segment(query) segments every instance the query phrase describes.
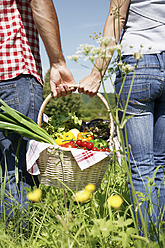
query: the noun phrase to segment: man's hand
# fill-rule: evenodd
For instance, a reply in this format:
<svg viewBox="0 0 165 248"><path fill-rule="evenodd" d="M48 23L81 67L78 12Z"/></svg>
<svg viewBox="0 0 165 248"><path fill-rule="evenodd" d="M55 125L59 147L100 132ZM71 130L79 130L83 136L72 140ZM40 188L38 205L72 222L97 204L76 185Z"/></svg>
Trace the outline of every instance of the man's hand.
<svg viewBox="0 0 165 248"><path fill-rule="evenodd" d="M60 64L60 63L58 64L54 64L51 66L50 73L50 82L51 92L52 92L54 97L58 97L65 96L68 94L71 94L74 90L75 92L75 88L71 87L68 87L69 84L74 85L75 83L74 79L72 74L66 66L65 63Z"/></svg>
<svg viewBox="0 0 165 248"><path fill-rule="evenodd" d="M90 75L86 77L81 80L80 79L78 90L79 93L83 93L90 96L91 97L92 97L97 94L99 88L101 84L100 74L99 76L98 74L96 75L90 74Z"/></svg>

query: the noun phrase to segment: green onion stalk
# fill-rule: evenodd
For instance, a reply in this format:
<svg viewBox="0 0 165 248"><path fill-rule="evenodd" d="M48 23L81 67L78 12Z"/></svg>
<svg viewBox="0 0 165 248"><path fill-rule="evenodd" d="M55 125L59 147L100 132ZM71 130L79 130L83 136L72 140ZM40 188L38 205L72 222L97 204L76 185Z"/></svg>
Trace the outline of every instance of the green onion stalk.
<svg viewBox="0 0 165 248"><path fill-rule="evenodd" d="M0 130L11 131L19 134L24 137L31 139L33 139L40 142L49 143L53 145L57 144L56 143L54 139L42 128L38 125L32 120L19 112L10 107L1 99L0 100Z"/></svg>

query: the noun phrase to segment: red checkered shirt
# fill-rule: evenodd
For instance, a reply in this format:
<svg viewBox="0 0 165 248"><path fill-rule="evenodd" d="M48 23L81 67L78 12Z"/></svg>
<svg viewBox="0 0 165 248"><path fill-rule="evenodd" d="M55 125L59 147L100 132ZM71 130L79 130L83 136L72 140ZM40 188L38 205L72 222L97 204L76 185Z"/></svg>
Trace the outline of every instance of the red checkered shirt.
<svg viewBox="0 0 165 248"><path fill-rule="evenodd" d="M40 56L39 51L39 39L37 30L33 20L31 8L28 0L0 0L0 81L5 80L11 79L21 74L30 74L37 78L37 79L42 84L42 73Z"/></svg>

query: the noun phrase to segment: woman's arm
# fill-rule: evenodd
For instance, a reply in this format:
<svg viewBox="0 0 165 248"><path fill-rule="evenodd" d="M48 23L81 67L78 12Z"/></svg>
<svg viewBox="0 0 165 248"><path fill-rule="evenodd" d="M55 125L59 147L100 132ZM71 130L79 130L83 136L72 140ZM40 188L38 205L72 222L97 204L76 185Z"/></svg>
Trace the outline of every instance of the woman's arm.
<svg viewBox="0 0 165 248"><path fill-rule="evenodd" d="M106 20L103 32L103 37L110 37L114 38L114 42L108 45L110 46L108 47L113 46L119 42L120 37L123 27L127 15L127 11L129 6L130 0L111 0L110 5L110 12L109 10L108 16ZM102 76L104 75L108 66L110 62L110 58L109 60L108 58L104 64L101 58L98 58L95 63L95 65L92 70L90 75L86 77L79 82L79 91L80 93L84 93L92 97L96 94L101 84L101 76L99 70L96 68L102 68Z"/></svg>

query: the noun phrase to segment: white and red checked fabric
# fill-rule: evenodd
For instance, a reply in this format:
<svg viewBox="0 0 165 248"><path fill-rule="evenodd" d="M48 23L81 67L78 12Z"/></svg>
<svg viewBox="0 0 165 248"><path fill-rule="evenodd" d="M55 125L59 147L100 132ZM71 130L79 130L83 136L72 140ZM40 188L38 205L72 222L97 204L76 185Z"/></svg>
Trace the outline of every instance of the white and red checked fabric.
<svg viewBox="0 0 165 248"><path fill-rule="evenodd" d="M42 73L40 57L39 50L39 39L37 30L33 20L31 8L28 0L0 0L0 81L11 79L21 74L30 74L37 78L37 80L42 84Z"/></svg>
<svg viewBox="0 0 165 248"><path fill-rule="evenodd" d="M85 150L73 148L68 149L70 150L77 163L81 170L83 170L99 162L109 155L109 153L107 152L98 152ZM28 143L27 148L26 158L27 170L30 174L37 175L41 174L40 173L37 163L38 162L36 162L40 155L40 153L50 146L50 145L51 144L38 142L34 140L30 140ZM58 148L58 145L55 145L56 148Z"/></svg>

